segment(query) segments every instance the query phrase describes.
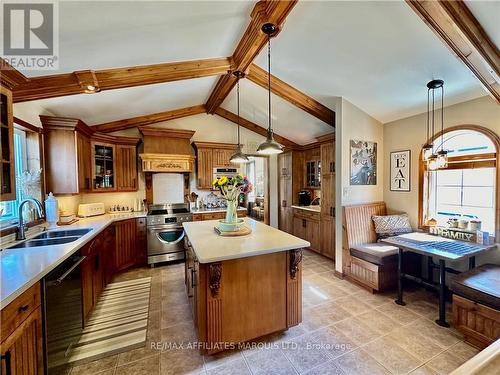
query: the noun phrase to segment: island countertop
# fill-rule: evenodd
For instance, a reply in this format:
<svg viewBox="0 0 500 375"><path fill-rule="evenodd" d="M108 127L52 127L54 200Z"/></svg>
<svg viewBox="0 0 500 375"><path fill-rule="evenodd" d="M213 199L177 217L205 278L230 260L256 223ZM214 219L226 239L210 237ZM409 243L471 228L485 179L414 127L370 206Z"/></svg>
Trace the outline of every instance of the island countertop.
<svg viewBox="0 0 500 375"><path fill-rule="evenodd" d="M253 231L249 235L237 237L223 237L218 235L214 230L219 220L191 222L184 222L183 226L196 256L200 263L209 263L242 258L309 247L310 243L297 237L252 219L246 217L245 224Z"/></svg>

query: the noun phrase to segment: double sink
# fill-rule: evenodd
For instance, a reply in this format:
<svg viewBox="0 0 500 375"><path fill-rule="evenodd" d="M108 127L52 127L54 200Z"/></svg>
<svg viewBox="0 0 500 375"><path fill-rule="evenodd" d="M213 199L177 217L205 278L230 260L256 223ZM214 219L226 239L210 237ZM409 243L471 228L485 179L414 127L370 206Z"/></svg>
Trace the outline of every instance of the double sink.
<svg viewBox="0 0 500 375"><path fill-rule="evenodd" d="M57 245L68 243L75 241L92 230L91 228L83 228L81 229L64 230L56 231L51 231L43 232L36 236L30 239L10 247L10 249L17 248L24 248L44 246Z"/></svg>

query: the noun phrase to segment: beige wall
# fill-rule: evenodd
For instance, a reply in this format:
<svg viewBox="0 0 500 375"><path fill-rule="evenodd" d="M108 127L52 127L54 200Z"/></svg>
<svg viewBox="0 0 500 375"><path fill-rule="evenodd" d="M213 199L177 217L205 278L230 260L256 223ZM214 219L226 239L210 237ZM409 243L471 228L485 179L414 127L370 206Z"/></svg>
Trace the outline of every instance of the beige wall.
<svg viewBox="0 0 500 375"><path fill-rule="evenodd" d="M384 147L383 162L385 167L383 176L384 190L383 198L389 210L405 212L409 214L412 226L416 228L418 223L418 167L419 155L426 136L426 113L385 124L384 129ZM469 124L478 125L491 129L500 135L500 107L488 95L480 98L451 106L445 108L444 114L445 128L457 125ZM389 176L390 170L389 159L391 151L406 150L411 149L411 192L391 192Z"/></svg>

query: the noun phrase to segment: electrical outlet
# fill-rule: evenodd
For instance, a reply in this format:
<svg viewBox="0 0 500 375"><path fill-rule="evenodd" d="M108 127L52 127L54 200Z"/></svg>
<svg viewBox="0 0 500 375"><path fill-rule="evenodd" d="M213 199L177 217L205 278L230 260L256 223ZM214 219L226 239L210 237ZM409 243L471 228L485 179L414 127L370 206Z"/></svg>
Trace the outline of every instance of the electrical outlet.
<svg viewBox="0 0 500 375"><path fill-rule="evenodd" d="M349 194L349 188L345 187L344 187L342 192L343 194L343 198L347 198Z"/></svg>

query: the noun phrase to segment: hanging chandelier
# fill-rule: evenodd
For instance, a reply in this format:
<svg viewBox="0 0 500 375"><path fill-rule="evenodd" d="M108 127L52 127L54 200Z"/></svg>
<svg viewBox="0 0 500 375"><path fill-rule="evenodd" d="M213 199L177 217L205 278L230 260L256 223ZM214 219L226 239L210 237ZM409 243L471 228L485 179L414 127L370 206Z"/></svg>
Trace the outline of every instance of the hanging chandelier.
<svg viewBox="0 0 500 375"><path fill-rule="evenodd" d="M232 73L237 77L237 114L238 118L237 127L237 145L235 153L230 157L230 162L237 164L240 164L249 162L249 159L247 155L243 153L240 141L240 79L244 77L244 73L240 71L236 71Z"/></svg>
<svg viewBox="0 0 500 375"><path fill-rule="evenodd" d="M271 65L270 44L271 37L277 30L276 26L271 23L267 23L262 26L262 30L268 37L268 126L266 140L257 148L257 153L265 155L278 154L283 152L282 146L274 140L271 119Z"/></svg>
<svg viewBox="0 0 500 375"><path fill-rule="evenodd" d="M444 81L437 79L438 80L433 80L427 83L428 92L427 95L427 117L426 121L427 131L427 143L423 146L422 153L422 159L427 163L428 169L433 171L442 168L446 168L448 164L448 152L444 148ZM436 151L439 147L435 149L433 143L431 143L431 138L433 138L435 133L435 90L440 89L441 93L441 141L440 150Z"/></svg>

